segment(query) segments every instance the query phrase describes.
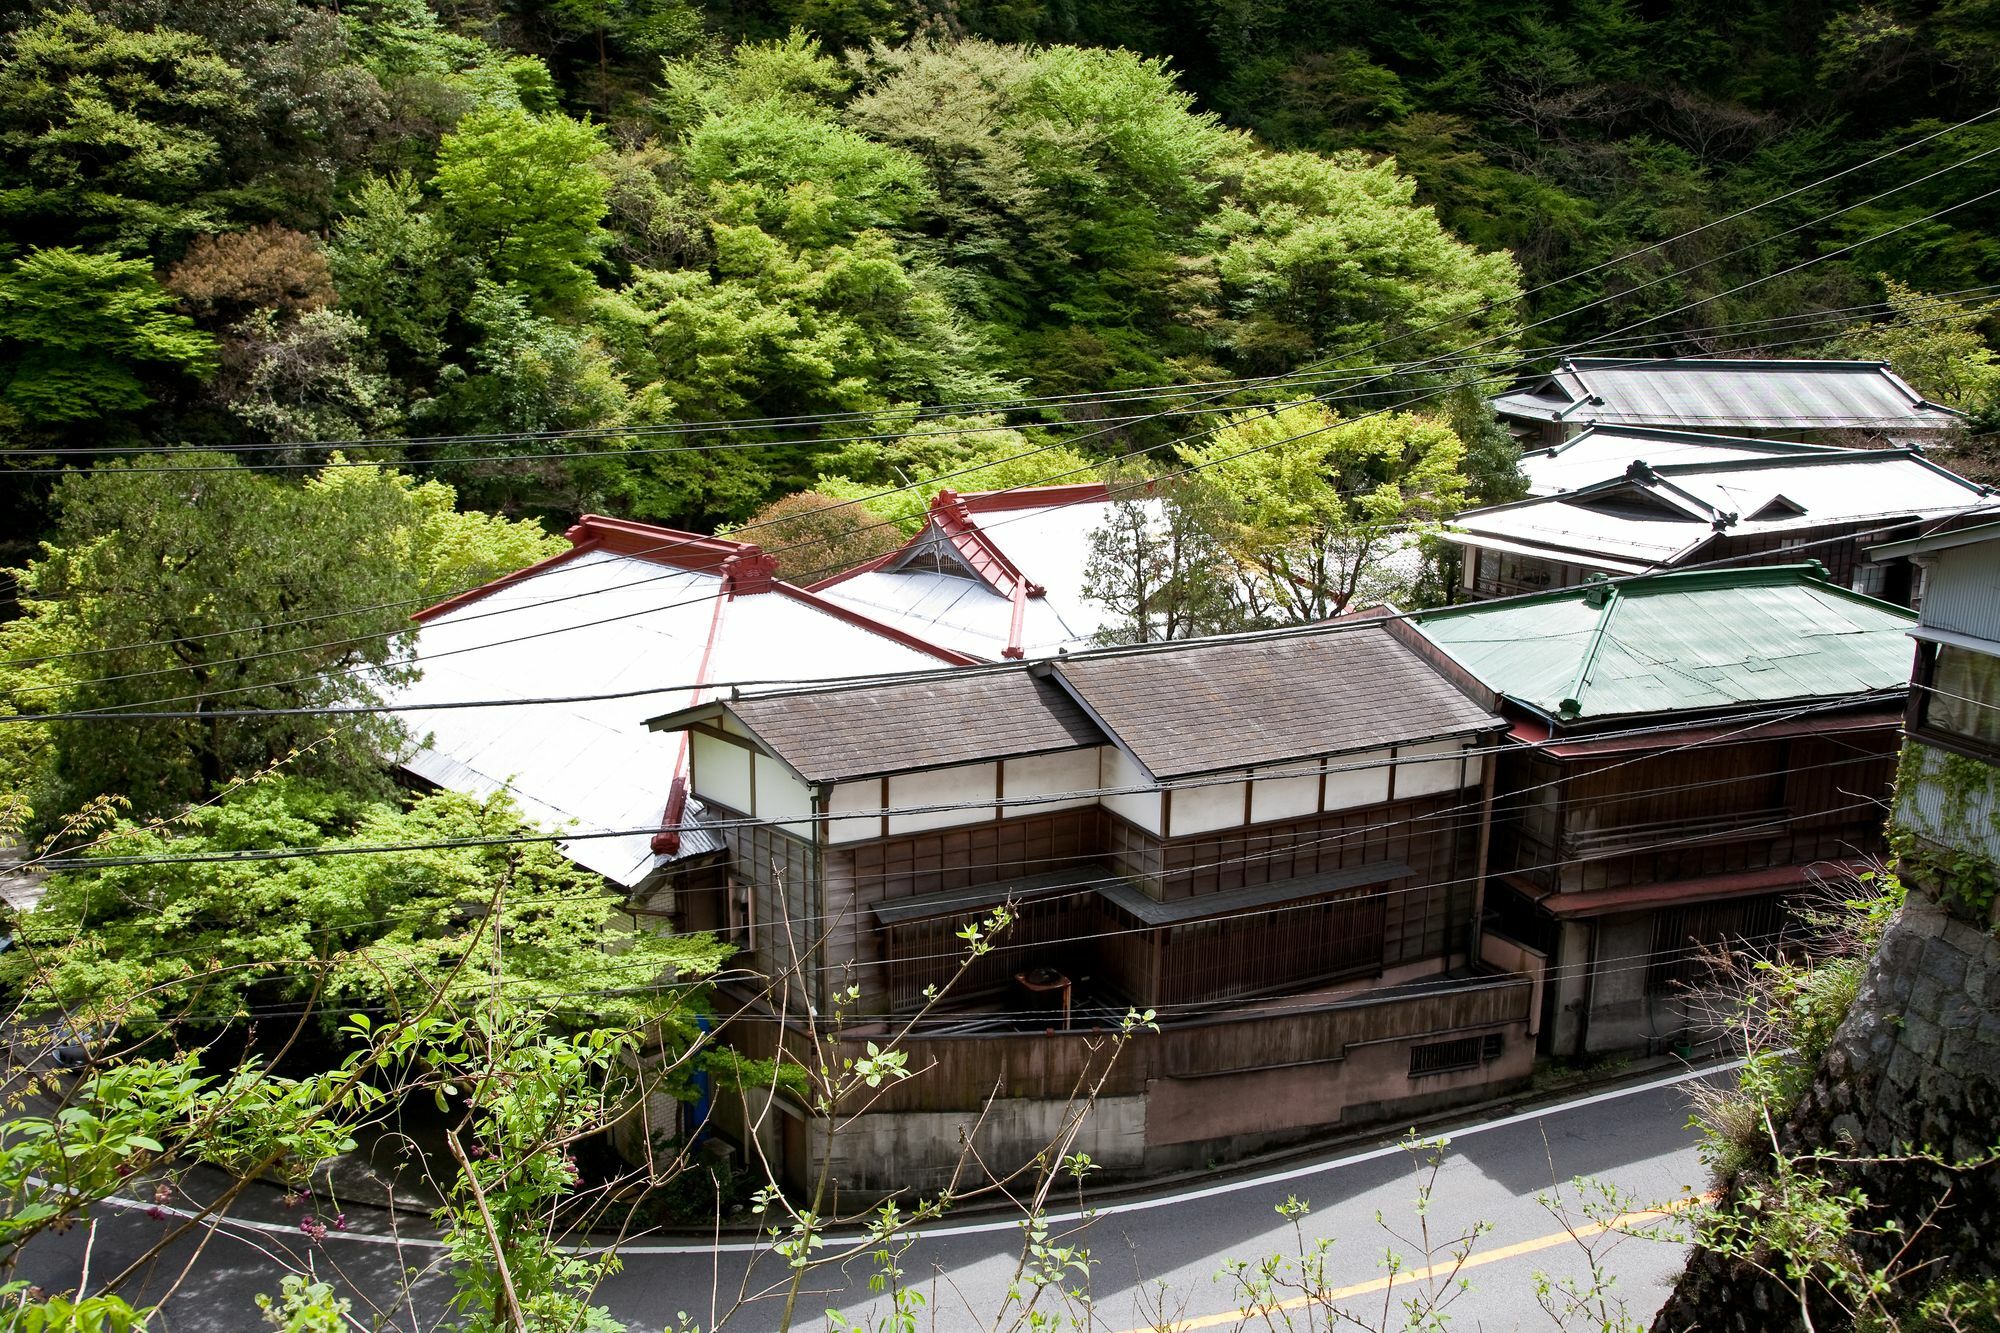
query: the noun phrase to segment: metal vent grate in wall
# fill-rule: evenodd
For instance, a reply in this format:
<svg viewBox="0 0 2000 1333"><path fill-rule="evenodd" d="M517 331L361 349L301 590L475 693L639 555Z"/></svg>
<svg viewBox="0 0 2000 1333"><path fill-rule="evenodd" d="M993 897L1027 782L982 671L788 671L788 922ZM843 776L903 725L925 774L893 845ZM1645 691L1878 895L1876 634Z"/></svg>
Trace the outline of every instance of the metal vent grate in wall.
<svg viewBox="0 0 2000 1333"><path fill-rule="evenodd" d="M1473 1068L1499 1058L1504 1050L1504 1035L1499 1032L1416 1046L1410 1049L1409 1074L1412 1078Z"/></svg>

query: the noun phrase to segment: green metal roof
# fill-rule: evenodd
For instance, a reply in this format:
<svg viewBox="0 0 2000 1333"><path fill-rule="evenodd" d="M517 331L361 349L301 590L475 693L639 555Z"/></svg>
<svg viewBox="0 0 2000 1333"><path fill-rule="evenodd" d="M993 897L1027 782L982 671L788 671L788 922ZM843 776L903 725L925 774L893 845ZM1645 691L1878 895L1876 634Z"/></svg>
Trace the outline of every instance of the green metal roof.
<svg viewBox="0 0 2000 1333"><path fill-rule="evenodd" d="M1649 575L1419 614L1412 620L1423 633L1493 691L1551 717L1572 721L1892 691L1907 684L1912 654L1907 632L1917 619L1907 610L1827 583L1818 564Z"/></svg>

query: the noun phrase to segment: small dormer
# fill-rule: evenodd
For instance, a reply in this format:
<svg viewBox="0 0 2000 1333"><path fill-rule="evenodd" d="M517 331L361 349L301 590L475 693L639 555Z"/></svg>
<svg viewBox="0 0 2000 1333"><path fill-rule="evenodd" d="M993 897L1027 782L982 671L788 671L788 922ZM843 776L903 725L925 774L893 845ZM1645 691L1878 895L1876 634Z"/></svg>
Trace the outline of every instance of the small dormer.
<svg viewBox="0 0 2000 1333"><path fill-rule="evenodd" d="M1749 514L1750 521L1772 521L1789 519L1803 516L1808 512L1805 506L1781 493L1776 494Z"/></svg>

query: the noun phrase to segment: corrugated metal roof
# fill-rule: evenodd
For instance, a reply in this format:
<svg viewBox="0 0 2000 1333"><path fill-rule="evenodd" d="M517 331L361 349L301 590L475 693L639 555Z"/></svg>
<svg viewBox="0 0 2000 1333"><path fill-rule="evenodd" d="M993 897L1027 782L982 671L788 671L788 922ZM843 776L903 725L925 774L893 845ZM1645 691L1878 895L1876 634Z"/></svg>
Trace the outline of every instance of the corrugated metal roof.
<svg viewBox="0 0 2000 1333"><path fill-rule="evenodd" d="M1643 461L1653 466L1728 462L1840 452L1835 446L1670 430L1666 428L1598 425L1587 428L1559 445L1524 452L1520 465L1532 496L1546 496L1579 489L1623 475L1634 461Z"/></svg>
<svg viewBox="0 0 2000 1333"><path fill-rule="evenodd" d="M604 548L588 549L425 619L413 650L421 678L391 692L389 703L406 704L598 694L694 683L711 634L717 628L707 679L812 679L933 668L939 659L778 590L733 597L719 626L714 618L721 573L678 569ZM400 715L417 745L404 764L439 786L483 797L505 790L532 824L552 832L658 828L679 754L681 737L648 732L645 719L693 701L685 687L613 700L529 706L429 710ZM669 860L652 852L649 832L614 838L590 838L562 844L570 858L621 885L633 886ZM684 828L679 858L717 849L714 830Z"/></svg>
<svg viewBox="0 0 2000 1333"><path fill-rule="evenodd" d="M1733 536L2000 508L2000 498L1906 450L1851 450L1654 466L1642 460L1631 463L1627 475L1570 492L1465 512L1452 521L1451 530L1513 543L1526 548L1547 547L1551 557L1587 564L1589 555L1668 566L1690 555L1719 531Z"/></svg>
<svg viewBox="0 0 2000 1333"><path fill-rule="evenodd" d="M1490 400L1498 413L1528 420L1654 425L1691 429L1842 429L1938 430L1958 427L1963 415L1925 400L1882 363L1858 361L1565 358L1552 373Z"/></svg>
<svg viewBox="0 0 2000 1333"><path fill-rule="evenodd" d="M1863 695L1899 689L1906 685L1911 655L1906 634L1916 617L1900 608L1840 589L1816 576L1809 565L1655 575L1416 615L1416 627L1488 687L1547 716L1570 721Z"/></svg>

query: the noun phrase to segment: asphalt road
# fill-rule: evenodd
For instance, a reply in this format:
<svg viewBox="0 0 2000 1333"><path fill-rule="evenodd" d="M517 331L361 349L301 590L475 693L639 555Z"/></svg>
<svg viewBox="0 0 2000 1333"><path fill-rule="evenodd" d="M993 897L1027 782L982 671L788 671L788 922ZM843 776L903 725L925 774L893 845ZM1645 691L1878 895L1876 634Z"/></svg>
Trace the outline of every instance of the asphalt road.
<svg viewBox="0 0 2000 1333"><path fill-rule="evenodd" d="M1681 1200L1705 1183L1688 1120L1685 1074L1452 1128L1426 1219L1433 1240L1427 1255L1414 1205L1420 1176L1407 1154L1392 1146L1354 1150L1261 1173L1182 1184L1167 1194L1105 1202L1090 1219L1077 1219L1073 1205L1052 1212L1051 1242L1089 1249L1093 1324L1114 1333L1171 1323L1197 1329L1238 1327L1248 1296L1219 1273L1229 1261L1295 1253L1300 1240L1275 1208L1291 1195L1312 1205L1299 1227L1308 1246L1328 1238L1326 1281L1345 1308L1372 1320L1416 1294L1459 1290L1449 1311L1454 1329L1503 1330L1553 1328L1536 1297L1537 1275L1587 1278L1586 1244L1597 1249L1632 1317L1645 1321L1663 1301L1682 1254L1676 1244L1613 1232L1572 1238L1617 1210L1587 1208L1566 1182L1581 1175L1616 1187L1632 1209ZM337 1232L311 1245L277 1202L257 1187L244 1220L190 1235L126 1294L141 1302L167 1301L156 1328L173 1333L233 1333L261 1326L254 1295L276 1290L284 1274L309 1268L350 1295L361 1327L429 1328L443 1311L451 1286L434 1242ZM681 1312L706 1329L746 1291L754 1297L731 1314L726 1327L760 1333L778 1328L782 1303L783 1261L747 1246L641 1242L623 1248L624 1270L605 1284L599 1298L633 1329L671 1328ZM917 1327L947 1331L991 1328L1005 1304L1021 1252L1019 1226L1003 1221L943 1226L915 1240L898 1262L925 1302ZM94 1225L34 1242L17 1274L54 1289L75 1288L87 1257L93 1287L132 1259L176 1221L150 1217L140 1203L100 1209ZM831 1307L858 1321L880 1319L885 1305L867 1287L872 1265L864 1255L808 1276L795 1325L814 1328ZM1486 1225L1460 1269L1452 1243L1477 1222ZM1080 1316L1078 1306L1045 1296L1037 1308ZM1385 1251L1402 1255L1400 1276L1385 1282ZM1566 1203L1566 1219L1549 1210L1551 1192ZM357 1228L382 1221L373 1213L354 1218ZM1311 1312L1292 1313L1302 1329Z"/></svg>

